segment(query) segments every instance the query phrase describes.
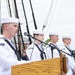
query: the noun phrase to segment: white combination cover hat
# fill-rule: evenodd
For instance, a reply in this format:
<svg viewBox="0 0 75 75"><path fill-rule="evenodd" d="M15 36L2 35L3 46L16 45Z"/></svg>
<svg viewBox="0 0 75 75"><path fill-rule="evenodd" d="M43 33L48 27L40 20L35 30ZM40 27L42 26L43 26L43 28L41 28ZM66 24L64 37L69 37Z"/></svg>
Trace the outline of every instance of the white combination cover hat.
<svg viewBox="0 0 75 75"><path fill-rule="evenodd" d="M49 35L60 35L56 32L50 32Z"/></svg>
<svg viewBox="0 0 75 75"><path fill-rule="evenodd" d="M18 18L8 17L6 18L1 18L1 24L14 22L15 23L19 23L19 19Z"/></svg>
<svg viewBox="0 0 75 75"><path fill-rule="evenodd" d="M66 39L67 38L71 39L71 37L69 36L62 36L62 39Z"/></svg>
<svg viewBox="0 0 75 75"><path fill-rule="evenodd" d="M33 31L33 34L44 34L44 31L36 29L36 30Z"/></svg>

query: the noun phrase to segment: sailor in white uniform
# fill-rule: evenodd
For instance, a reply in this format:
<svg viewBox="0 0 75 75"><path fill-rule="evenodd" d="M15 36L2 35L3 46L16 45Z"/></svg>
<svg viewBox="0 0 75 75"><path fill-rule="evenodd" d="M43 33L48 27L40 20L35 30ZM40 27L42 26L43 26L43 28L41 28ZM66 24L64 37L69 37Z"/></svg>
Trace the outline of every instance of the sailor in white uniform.
<svg viewBox="0 0 75 75"><path fill-rule="evenodd" d="M71 37L67 36L63 36L62 40L64 44L60 49L65 52L71 55L72 56L70 56L66 54L65 54L68 59L68 64L69 70L67 74L65 75L74 75L75 73L75 66L74 62L75 64L72 52L72 50L69 45L71 44Z"/></svg>
<svg viewBox="0 0 75 75"><path fill-rule="evenodd" d="M43 41L44 39L44 32L40 30L34 30L33 32L33 36L36 38L33 43L30 45L29 46L27 50L26 51L28 57L30 61L36 61L43 60L47 57L46 56L44 52L44 48L41 42L39 41L37 41L39 40L40 40ZM39 39L37 40L36 39L37 39Z"/></svg>
<svg viewBox="0 0 75 75"><path fill-rule="evenodd" d="M50 42L48 44L50 45L47 45L45 51L47 58L48 59L52 58L56 58L60 57L60 51L55 48L54 46L56 46L58 48L56 43L58 42L58 33L54 32L53 32L49 34Z"/></svg>
<svg viewBox="0 0 75 75"><path fill-rule="evenodd" d="M11 75L11 67L14 65L21 63L26 63L26 61L22 62L24 61L19 61L21 60L18 52L15 48L16 47L12 44L11 39L11 38L15 36L18 31L18 24L19 20L17 18L13 18L11 17L9 18L3 18L1 19L2 31L2 35L0 35L0 75ZM9 44L10 42L10 46Z"/></svg>

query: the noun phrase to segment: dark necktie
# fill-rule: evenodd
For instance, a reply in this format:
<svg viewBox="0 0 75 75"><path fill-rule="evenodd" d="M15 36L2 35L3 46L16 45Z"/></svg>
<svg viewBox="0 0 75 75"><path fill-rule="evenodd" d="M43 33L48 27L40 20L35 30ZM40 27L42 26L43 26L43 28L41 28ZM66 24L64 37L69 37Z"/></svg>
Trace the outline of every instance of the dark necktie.
<svg viewBox="0 0 75 75"><path fill-rule="evenodd" d="M38 45L34 43L35 45L41 53L40 54L41 59L44 60L44 55L46 60L46 55L44 51L40 49Z"/></svg>
<svg viewBox="0 0 75 75"><path fill-rule="evenodd" d="M6 39L4 39L9 45L15 52L16 55L18 60L21 61L21 60L18 50L16 50L10 42Z"/></svg>
<svg viewBox="0 0 75 75"><path fill-rule="evenodd" d="M69 47L65 46L71 54L72 57L73 55L72 51Z"/></svg>

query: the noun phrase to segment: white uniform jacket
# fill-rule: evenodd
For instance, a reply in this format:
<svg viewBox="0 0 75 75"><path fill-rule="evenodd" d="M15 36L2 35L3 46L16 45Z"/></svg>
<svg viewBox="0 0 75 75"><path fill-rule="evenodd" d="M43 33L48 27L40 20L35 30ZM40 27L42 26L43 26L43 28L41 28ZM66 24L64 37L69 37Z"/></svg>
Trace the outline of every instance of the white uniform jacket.
<svg viewBox="0 0 75 75"><path fill-rule="evenodd" d="M40 53L41 53L38 49L34 43L31 43L33 44L29 45L28 49L26 51L28 57L30 61L37 61L41 60L41 58Z"/></svg>
<svg viewBox="0 0 75 75"><path fill-rule="evenodd" d="M11 75L11 66L22 63L24 62L18 61L18 60L16 55L14 51L6 42L6 41L3 40L5 39L0 39L0 75ZM0 36L0 38L1 38L1 37Z"/></svg>
<svg viewBox="0 0 75 75"><path fill-rule="evenodd" d="M48 59L52 58L52 53L51 48L48 44L45 49L45 51L47 59ZM60 54L58 50L56 49L54 49L53 52L53 58L56 58L60 57ZM50 43L51 42L47 43L50 44Z"/></svg>
<svg viewBox="0 0 75 75"><path fill-rule="evenodd" d="M73 57L66 54L65 54L68 59L68 64L69 70L67 74L65 75L73 75L72 68L73 70L75 66L74 62L74 58ZM70 51L64 46L66 45L63 45L60 49L65 52L71 55ZM63 52L63 54L64 54L64 53Z"/></svg>

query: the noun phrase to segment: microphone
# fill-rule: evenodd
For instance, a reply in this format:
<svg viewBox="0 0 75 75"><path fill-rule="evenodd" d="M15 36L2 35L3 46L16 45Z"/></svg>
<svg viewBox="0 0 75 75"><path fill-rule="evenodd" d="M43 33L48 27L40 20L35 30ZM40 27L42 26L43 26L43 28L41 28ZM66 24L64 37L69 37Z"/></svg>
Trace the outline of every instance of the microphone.
<svg viewBox="0 0 75 75"><path fill-rule="evenodd" d="M60 50L57 46L52 43L50 43L50 45L51 47L56 49L60 51Z"/></svg>
<svg viewBox="0 0 75 75"><path fill-rule="evenodd" d="M26 36L28 36L30 35L26 32L24 32L25 37Z"/></svg>
<svg viewBox="0 0 75 75"><path fill-rule="evenodd" d="M56 49L54 45L51 43L48 45L51 47L51 51L52 50Z"/></svg>

